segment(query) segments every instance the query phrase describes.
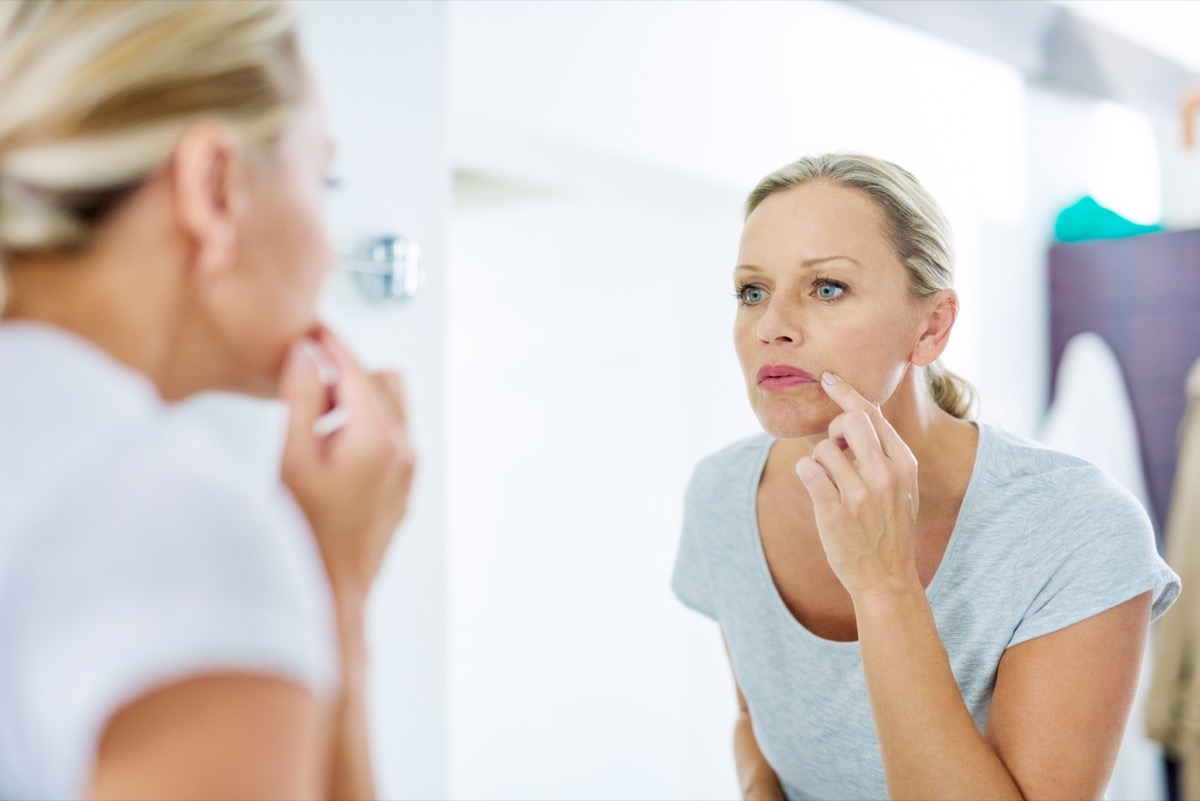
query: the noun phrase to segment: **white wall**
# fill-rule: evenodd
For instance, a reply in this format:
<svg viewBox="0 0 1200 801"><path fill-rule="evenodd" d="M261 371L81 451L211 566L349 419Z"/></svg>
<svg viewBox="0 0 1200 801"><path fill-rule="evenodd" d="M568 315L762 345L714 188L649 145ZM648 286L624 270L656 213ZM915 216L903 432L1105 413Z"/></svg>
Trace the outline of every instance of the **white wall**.
<svg viewBox="0 0 1200 801"><path fill-rule="evenodd" d="M687 472L700 455L757 428L736 382L713 379L737 373L729 337L710 321L732 310L724 268L737 232L732 208L705 218L640 204L553 195L460 210L451 228L453 274L450 342L451 570L451 789L460 798L708 798L734 795L727 734L734 696L716 630L675 603L667 589Z"/></svg>
<svg viewBox="0 0 1200 801"><path fill-rule="evenodd" d="M629 3L455 2L451 8L450 97L453 158L462 175L451 230L451 299L448 348L450 441L451 793L460 798L704 798L736 795L731 749L732 688L716 627L678 605L668 588L684 483L699 456L758 428L745 404L729 335L733 306L730 281L743 195L761 175L804 153L858 149L895 160L916 173L944 205L957 233L963 311L946 362L982 389L985 418L1032 435L1046 398L1045 252L1055 213L1087 190L1094 102L1024 85L1013 70L838 3Z"/></svg>

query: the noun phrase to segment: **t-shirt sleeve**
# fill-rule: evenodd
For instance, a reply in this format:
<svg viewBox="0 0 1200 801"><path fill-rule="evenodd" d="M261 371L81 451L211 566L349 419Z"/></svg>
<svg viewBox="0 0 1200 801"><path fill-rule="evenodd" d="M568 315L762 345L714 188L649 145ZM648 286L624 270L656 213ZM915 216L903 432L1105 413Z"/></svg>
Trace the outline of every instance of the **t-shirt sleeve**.
<svg viewBox="0 0 1200 801"><path fill-rule="evenodd" d="M204 453L178 453L188 443L172 443L169 454L122 460L130 469L96 479L67 502L76 508L58 516L43 533L16 592L22 604L20 621L9 626L20 661L9 665L20 708L21 747L29 749L29 759L63 779L66 794L77 795L90 775L96 744L111 717L126 704L164 685L202 674L226 672L266 674L294 682L321 696L337 688L336 642L330 594L310 532L296 504L282 488L257 490L254 483L225 472Z"/></svg>
<svg viewBox="0 0 1200 801"><path fill-rule="evenodd" d="M698 470L689 483L685 496L682 532L676 557L671 587L677 598L688 607L712 619L717 619L713 602L703 538L704 504L705 496Z"/></svg>
<svg viewBox="0 0 1200 801"><path fill-rule="evenodd" d="M1118 483L1098 468L1089 466L1066 469L1029 518L1013 584L1012 614L1016 623L1010 646L1065 628L1148 591L1152 593L1152 620L1165 612L1179 594L1180 580L1157 553L1152 526L1142 506Z"/></svg>

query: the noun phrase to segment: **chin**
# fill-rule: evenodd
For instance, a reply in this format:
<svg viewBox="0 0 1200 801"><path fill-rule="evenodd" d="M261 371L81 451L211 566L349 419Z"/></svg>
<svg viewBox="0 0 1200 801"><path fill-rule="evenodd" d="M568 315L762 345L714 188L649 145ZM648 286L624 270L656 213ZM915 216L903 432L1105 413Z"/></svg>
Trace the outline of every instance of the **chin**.
<svg viewBox="0 0 1200 801"><path fill-rule="evenodd" d="M771 436L778 439L791 439L825 435L829 426L840 410L832 401L800 403L792 400L780 399L769 399L755 404L754 411L764 431Z"/></svg>
<svg viewBox="0 0 1200 801"><path fill-rule="evenodd" d="M249 367L236 376L227 390L236 394L259 399L278 399L282 386L283 372L283 365L281 360L278 366L259 366Z"/></svg>
<svg viewBox="0 0 1200 801"><path fill-rule="evenodd" d="M275 378L270 378L253 384L245 389L242 394L255 398L267 400L275 400L280 399L280 382Z"/></svg>

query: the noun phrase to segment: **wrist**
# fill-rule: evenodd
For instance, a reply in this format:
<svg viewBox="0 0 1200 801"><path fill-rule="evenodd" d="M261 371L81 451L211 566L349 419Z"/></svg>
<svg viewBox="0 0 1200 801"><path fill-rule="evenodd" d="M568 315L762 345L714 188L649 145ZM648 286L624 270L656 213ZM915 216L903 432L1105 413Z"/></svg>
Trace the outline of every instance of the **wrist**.
<svg viewBox="0 0 1200 801"><path fill-rule="evenodd" d="M344 682L355 682L365 674L366 658L365 613L365 602L359 594L342 595L335 592L334 601L340 657Z"/></svg>
<svg viewBox="0 0 1200 801"><path fill-rule="evenodd" d="M922 609L929 610L928 600L920 581L914 576L910 579L897 579L875 583L852 594L856 618L861 621L865 619L889 619L898 615L904 617Z"/></svg>

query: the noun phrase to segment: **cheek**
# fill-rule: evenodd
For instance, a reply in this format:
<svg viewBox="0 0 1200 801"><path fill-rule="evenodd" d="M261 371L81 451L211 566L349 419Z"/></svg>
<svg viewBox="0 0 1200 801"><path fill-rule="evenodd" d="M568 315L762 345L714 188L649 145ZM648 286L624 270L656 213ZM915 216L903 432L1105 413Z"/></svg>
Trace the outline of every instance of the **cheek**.
<svg viewBox="0 0 1200 801"><path fill-rule="evenodd" d="M845 336L839 342L837 360L841 366L831 368L858 390L864 397L873 402L884 403L896 389L909 365L910 348L905 347L896 327L882 326L878 329Z"/></svg>
<svg viewBox="0 0 1200 801"><path fill-rule="evenodd" d="M748 369L748 359L759 345L756 327L756 321L748 310L739 309L735 318L733 329L733 342L736 354L743 369Z"/></svg>
<svg viewBox="0 0 1200 801"><path fill-rule="evenodd" d="M312 191L297 187L294 194L286 200L276 226L278 238L274 243L267 243L267 247L276 247L277 253L274 257L279 274L281 297L294 312L305 313L315 304L318 291L331 264L332 258L319 198L310 196Z"/></svg>

